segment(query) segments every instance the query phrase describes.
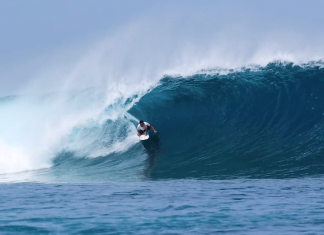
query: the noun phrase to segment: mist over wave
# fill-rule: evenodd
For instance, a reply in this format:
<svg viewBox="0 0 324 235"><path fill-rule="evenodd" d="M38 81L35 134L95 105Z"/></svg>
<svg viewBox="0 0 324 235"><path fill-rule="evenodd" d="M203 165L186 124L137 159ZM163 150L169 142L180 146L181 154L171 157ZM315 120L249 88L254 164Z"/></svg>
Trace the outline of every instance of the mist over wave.
<svg viewBox="0 0 324 235"><path fill-rule="evenodd" d="M324 20L321 10L323 6L322 1L314 1L312 5L305 2L286 1L262 2L251 0L247 2L233 1L219 2L207 1L203 4L199 2L192 2L188 4L177 2L145 3L146 7L140 7L138 12L129 9L135 15L127 15L127 21L104 22L102 12L98 12L102 17L88 19L98 28L98 32L91 34L86 34L91 27L82 28L86 35L73 40L62 35L52 35L54 40L59 36L62 42L57 46L53 41L53 47L45 48L41 41L36 45L26 42L26 48L35 48L38 54L32 50L29 54L23 56L24 48L19 45L8 49L3 47L4 51L9 51L17 50L16 62L7 65L9 53L0 56L1 61L0 66L0 95L36 94L94 87L107 88L116 87L120 89L133 91L135 86L141 86L137 91L142 91L157 83L165 74L188 76L203 69L226 68L239 68L253 64L264 66L275 60L288 61L296 63L315 61L323 59L324 49L323 43L324 35L319 29ZM72 9L85 7L86 3L81 3L77 6L66 4ZM22 22L27 28L38 23L37 18L33 18L33 24ZM83 22L87 20L84 14L75 14ZM80 23L66 31L80 30ZM124 9L133 4L115 4ZM9 35L4 35L5 40L14 42ZM40 16L47 12L37 11ZM69 19L71 15L61 15ZM72 21L67 21L71 28ZM42 54L37 50L42 49ZM53 32L58 29L54 27ZM25 58L24 62L19 60ZM50 20L44 17L45 21Z"/></svg>

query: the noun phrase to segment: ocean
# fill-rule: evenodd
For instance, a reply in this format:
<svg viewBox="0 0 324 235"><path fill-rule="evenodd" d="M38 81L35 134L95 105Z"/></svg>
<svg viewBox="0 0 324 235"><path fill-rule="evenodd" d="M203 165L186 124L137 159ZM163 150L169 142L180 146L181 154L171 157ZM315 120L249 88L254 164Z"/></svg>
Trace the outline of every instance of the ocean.
<svg viewBox="0 0 324 235"><path fill-rule="evenodd" d="M321 60L298 64L281 61L275 61L264 66L257 65L235 69L218 68L199 71L189 75L165 75L148 88L124 92L123 88L108 91L99 87L34 95L14 95L0 98L0 212L0 234L324 234L324 182L324 64ZM157 133L150 132L150 140L140 141L136 135L136 125L140 119L153 125Z"/></svg>

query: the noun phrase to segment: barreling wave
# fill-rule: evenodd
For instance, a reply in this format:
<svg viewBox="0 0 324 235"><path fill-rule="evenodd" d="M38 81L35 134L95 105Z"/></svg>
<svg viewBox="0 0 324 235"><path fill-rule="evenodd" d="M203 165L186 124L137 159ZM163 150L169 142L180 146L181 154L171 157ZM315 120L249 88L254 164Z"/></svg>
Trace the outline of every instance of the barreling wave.
<svg viewBox="0 0 324 235"><path fill-rule="evenodd" d="M254 69L244 69L224 75L218 74L196 74L187 78L177 77L166 77L162 80L160 85L144 96L129 112L135 116L150 122L159 130L161 144L159 151L148 157L156 158L156 163L149 174L153 178L192 178L253 177L297 177L324 174L324 73L323 64L317 64L311 63L300 66L289 63L278 63L269 63L266 67Z"/></svg>
<svg viewBox="0 0 324 235"><path fill-rule="evenodd" d="M322 62L299 65L289 63L275 62L263 67L243 68L237 71L230 70L225 73L215 71L202 71L187 77L165 76L157 85L142 96L136 95L122 99L105 106L104 111L94 115L89 115L86 108L81 108L90 95L77 95L76 101L60 113L64 113L74 107L72 114L73 120L79 116L80 108L85 117L75 125L69 125L70 132L60 141L56 141L56 146L51 168L34 172L29 177L36 176L47 181L90 181L154 179L180 179L184 178L215 179L243 177L258 178L277 178L315 176L324 174L324 67ZM158 134L151 133L151 137L148 141L140 142L136 136L135 126L140 118L148 122L158 130ZM91 89L91 104L102 107L102 92L94 96Z"/></svg>

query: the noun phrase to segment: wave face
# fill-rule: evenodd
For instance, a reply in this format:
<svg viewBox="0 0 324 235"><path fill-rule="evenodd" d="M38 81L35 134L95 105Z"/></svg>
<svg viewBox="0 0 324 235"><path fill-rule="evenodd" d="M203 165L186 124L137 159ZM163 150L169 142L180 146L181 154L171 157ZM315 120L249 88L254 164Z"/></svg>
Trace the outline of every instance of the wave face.
<svg viewBox="0 0 324 235"><path fill-rule="evenodd" d="M128 181L151 179L181 179L185 178L208 179L215 179L245 177L254 178L277 178L298 177L322 175L324 171L324 68L322 62L299 65L278 62L268 64L267 66L217 72L213 71L200 72L186 77L166 76L153 88L145 93L138 93L130 91L113 99L109 98L104 90L91 89L67 94L54 94L41 97L9 97L1 99L0 107L2 111L0 141L1 156L0 181L18 181L22 180L78 182L117 180ZM150 123L158 130L158 134L152 134L148 141L140 142L136 136L136 125L140 118ZM24 173L8 174L30 170Z"/></svg>
<svg viewBox="0 0 324 235"><path fill-rule="evenodd" d="M309 64L300 66L289 63L278 63L269 63L266 67L254 69L243 69L237 72L231 71L227 75L202 73L187 77L165 77L157 87L145 95L129 112L134 116L152 123L159 132L160 138L156 146L151 146L147 148L150 161L155 162L150 170L150 177L155 179L172 178L199 178L246 177L297 177L324 174L324 144L324 70L322 66Z"/></svg>

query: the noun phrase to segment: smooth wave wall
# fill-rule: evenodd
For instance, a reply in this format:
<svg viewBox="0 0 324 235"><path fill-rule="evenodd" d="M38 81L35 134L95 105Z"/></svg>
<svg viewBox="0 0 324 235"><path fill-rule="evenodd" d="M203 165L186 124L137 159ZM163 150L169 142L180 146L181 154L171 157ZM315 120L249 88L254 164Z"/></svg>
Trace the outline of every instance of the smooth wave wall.
<svg viewBox="0 0 324 235"><path fill-rule="evenodd" d="M150 174L152 178L211 178L244 176L245 177L289 177L324 174L323 162L324 106L324 70L322 65L315 66L310 64L302 66L277 62L254 70L248 69L223 75L215 74L198 74L188 77L165 77L159 86L146 95L130 111L134 116L152 123L159 132L162 143L158 152L149 157L156 158L158 162Z"/></svg>

